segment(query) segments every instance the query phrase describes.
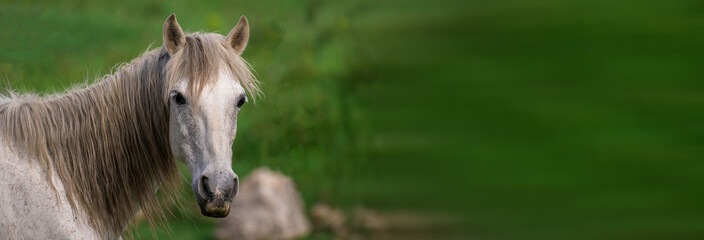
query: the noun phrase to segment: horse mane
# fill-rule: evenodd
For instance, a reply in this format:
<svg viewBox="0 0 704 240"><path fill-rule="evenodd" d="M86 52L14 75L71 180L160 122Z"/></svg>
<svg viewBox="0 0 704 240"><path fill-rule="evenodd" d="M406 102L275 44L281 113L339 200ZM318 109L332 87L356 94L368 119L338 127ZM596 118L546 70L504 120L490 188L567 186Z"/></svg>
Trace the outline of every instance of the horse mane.
<svg viewBox="0 0 704 240"><path fill-rule="evenodd" d="M209 85L216 80L218 71L225 69L254 97L261 94L258 84L245 60L226 44L223 35L211 33L187 33L184 48L170 56L165 47L149 51L127 64L119 65L114 73L106 75L89 86L71 89L68 93L43 96L32 94L21 95L11 91L0 96L0 131L6 139L12 139L20 153L38 160L41 166L47 173L47 179L53 188L52 174L56 173L63 183L68 200L75 214L85 214L90 224L100 235L120 234L130 222L135 213L141 209L151 225L164 223L164 203L157 199L156 191L160 188L168 203L176 203L176 195L180 181L177 165L171 154L169 135L169 91L179 79L188 78L189 88L188 93L194 100ZM77 206L82 207L83 211L77 211Z"/></svg>

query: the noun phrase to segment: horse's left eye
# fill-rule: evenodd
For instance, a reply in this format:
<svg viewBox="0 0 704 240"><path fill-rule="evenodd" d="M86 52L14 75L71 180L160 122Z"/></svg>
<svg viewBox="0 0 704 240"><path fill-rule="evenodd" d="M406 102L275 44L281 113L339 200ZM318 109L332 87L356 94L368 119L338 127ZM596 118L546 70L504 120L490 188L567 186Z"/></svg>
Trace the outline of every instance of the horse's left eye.
<svg viewBox="0 0 704 240"><path fill-rule="evenodd" d="M237 107L240 108L246 101L246 97L240 97L237 103Z"/></svg>

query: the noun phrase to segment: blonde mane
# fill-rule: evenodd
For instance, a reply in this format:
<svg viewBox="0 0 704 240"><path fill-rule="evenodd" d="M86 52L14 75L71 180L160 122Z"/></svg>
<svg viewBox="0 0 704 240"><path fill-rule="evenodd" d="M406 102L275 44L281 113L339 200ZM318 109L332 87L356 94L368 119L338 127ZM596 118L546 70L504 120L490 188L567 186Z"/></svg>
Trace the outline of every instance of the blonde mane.
<svg viewBox="0 0 704 240"><path fill-rule="evenodd" d="M226 44L223 35L208 33L192 33L187 35L183 49L170 57L165 47L150 51L122 66L114 73L105 76L86 88L71 90L67 93L42 97L31 94L20 95L12 92L0 96L0 130L8 143L14 142L21 153L38 160L44 170L51 185L52 173L56 173L65 186L66 194L75 214L85 214L90 224L102 235L110 233L120 234L130 222L133 214L142 209L151 225L163 223L164 208L155 191L160 190L170 203L174 201L180 181L176 162L171 155L169 136L169 91L179 79L188 78L189 93L195 100L206 87L216 80L218 72L225 68L254 97L260 95L258 84L245 60ZM82 212L76 211L78 205L82 208Z"/></svg>

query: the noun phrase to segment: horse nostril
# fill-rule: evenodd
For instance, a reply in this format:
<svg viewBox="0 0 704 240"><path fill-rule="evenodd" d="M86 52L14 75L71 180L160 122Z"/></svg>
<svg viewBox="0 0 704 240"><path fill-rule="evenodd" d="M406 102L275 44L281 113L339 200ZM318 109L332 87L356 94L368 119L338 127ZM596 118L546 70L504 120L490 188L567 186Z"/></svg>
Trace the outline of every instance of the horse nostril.
<svg viewBox="0 0 704 240"><path fill-rule="evenodd" d="M203 175L200 180L201 184L201 186L208 199L212 199L213 195L212 191L210 189L208 181L208 177L207 177Z"/></svg>
<svg viewBox="0 0 704 240"><path fill-rule="evenodd" d="M234 180L233 178L234 184L232 192L232 198L233 198L237 195L239 186L238 181L239 181L237 176L235 176Z"/></svg>

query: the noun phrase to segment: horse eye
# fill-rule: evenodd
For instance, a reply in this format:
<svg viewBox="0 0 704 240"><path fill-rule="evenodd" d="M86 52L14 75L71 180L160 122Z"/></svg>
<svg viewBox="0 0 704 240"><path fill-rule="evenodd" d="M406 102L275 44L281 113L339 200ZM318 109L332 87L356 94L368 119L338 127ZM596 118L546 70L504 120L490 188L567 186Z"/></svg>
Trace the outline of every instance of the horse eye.
<svg viewBox="0 0 704 240"><path fill-rule="evenodd" d="M239 98L239 99L237 103L237 107L240 108L246 101L246 97L243 97Z"/></svg>
<svg viewBox="0 0 704 240"><path fill-rule="evenodd" d="M181 93L176 93L173 97L175 103L179 105L182 105L186 103L186 99L184 97Z"/></svg>

